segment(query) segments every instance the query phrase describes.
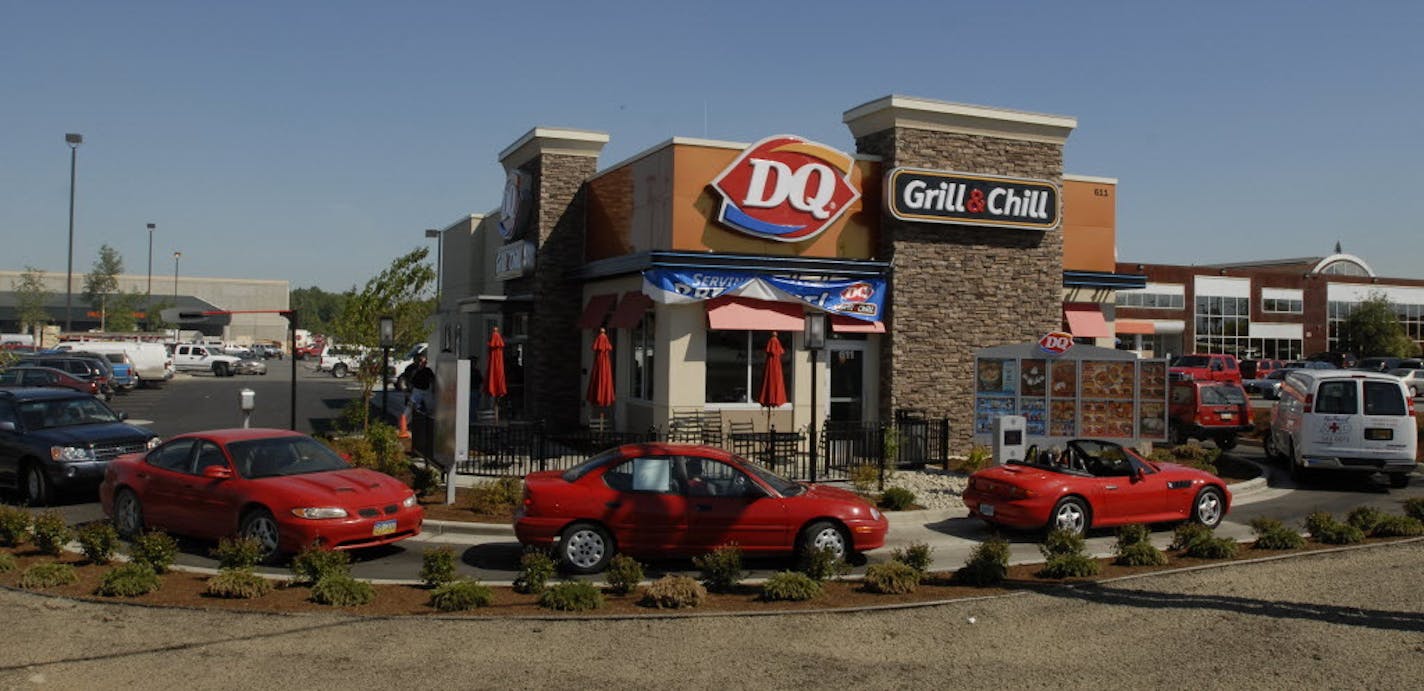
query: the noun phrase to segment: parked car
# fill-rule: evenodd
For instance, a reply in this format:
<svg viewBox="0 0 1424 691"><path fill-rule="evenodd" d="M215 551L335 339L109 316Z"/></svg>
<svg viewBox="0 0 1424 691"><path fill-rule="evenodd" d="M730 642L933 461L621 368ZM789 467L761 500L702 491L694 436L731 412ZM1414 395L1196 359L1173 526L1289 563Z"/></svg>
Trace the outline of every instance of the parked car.
<svg viewBox="0 0 1424 691"><path fill-rule="evenodd" d="M1402 369L1391 370L1389 374L1400 378L1409 392L1411 398L1418 398L1424 391L1424 368L1414 369Z"/></svg>
<svg viewBox="0 0 1424 691"><path fill-rule="evenodd" d="M157 435L150 430L124 423L125 415L116 412L92 395L62 389L29 388L25 389L0 389L0 487L18 489L26 502L32 505L47 505L58 490L91 489L100 482L109 463L117 456L153 448L159 443Z"/></svg>
<svg viewBox="0 0 1424 691"><path fill-rule="evenodd" d="M356 371L361 366L366 353L363 349L351 346L330 345L323 348L320 353L316 369L320 372L330 372L335 378L343 378Z"/></svg>
<svg viewBox="0 0 1424 691"><path fill-rule="evenodd" d="M1302 360L1296 361L1286 362L1285 369L1310 369L1329 370L1338 368L1330 362L1325 360Z"/></svg>
<svg viewBox="0 0 1424 691"><path fill-rule="evenodd" d="M1279 399L1280 386L1286 375L1290 370L1286 368L1274 369L1264 377L1243 381L1243 388L1247 393L1260 395L1263 399L1274 400Z"/></svg>
<svg viewBox="0 0 1424 691"><path fill-rule="evenodd" d="M296 359L301 360L318 357L326 346L324 341L317 340L303 346L297 346L295 352Z"/></svg>
<svg viewBox="0 0 1424 691"><path fill-rule="evenodd" d="M388 544L419 535L425 515L413 491L399 480L372 470L353 467L328 447L305 434L276 429L228 429L183 434L146 453L129 454L111 462L100 487L100 503L122 536L129 537L152 528L209 540L233 536L251 537L259 542L262 561L268 563L312 545L337 551Z"/></svg>
<svg viewBox="0 0 1424 691"><path fill-rule="evenodd" d="M56 350L81 350L108 355L116 353L124 354L132 365L139 385L146 387L157 387L171 379L174 373L172 356L165 344L149 342L125 341L85 341L60 343Z"/></svg>
<svg viewBox="0 0 1424 691"><path fill-rule="evenodd" d="M1181 379L1240 382L1242 378L1237 359L1231 354L1192 354L1180 356L1170 363L1169 372L1177 379Z"/></svg>
<svg viewBox="0 0 1424 691"><path fill-rule="evenodd" d="M1387 374L1345 370L1294 369L1287 375L1272 417L1270 429L1263 441L1267 456L1287 463L1294 477L1304 480L1307 473L1318 470L1358 473L1384 473L1394 488L1405 488L1416 465L1417 442L1416 411L1404 383L1397 377Z"/></svg>
<svg viewBox="0 0 1424 691"><path fill-rule="evenodd" d="M81 379L59 369L27 365L17 365L0 371L0 387L39 387L64 388L96 396L99 392L97 381Z"/></svg>
<svg viewBox="0 0 1424 691"><path fill-rule="evenodd" d="M1230 450L1236 446L1239 434L1253 429L1249 399L1243 386L1229 382L1188 381L1172 381L1169 392L1169 426L1172 442L1179 444L1186 443L1189 439L1212 440L1223 450Z"/></svg>
<svg viewBox="0 0 1424 691"><path fill-rule="evenodd" d="M524 546L554 550L565 569L575 573L597 573L620 551L636 556L698 555L734 542L750 554L807 554L825 547L844 557L883 546L888 526L886 518L870 503L847 490L790 481L717 447L673 444L635 444L612 448L566 471L535 472L526 477L522 504L515 518L515 535Z"/></svg>
<svg viewBox="0 0 1424 691"><path fill-rule="evenodd" d="M1358 370L1376 372L1385 372L1402 367L1403 358L1395 357L1367 357L1359 360L1352 368Z"/></svg>
<svg viewBox="0 0 1424 691"><path fill-rule="evenodd" d="M1286 361L1277 359L1248 359L1239 361L1240 374L1243 380L1254 379L1263 379L1271 372L1284 367Z"/></svg>
<svg viewBox="0 0 1424 691"><path fill-rule="evenodd" d="M115 392L125 392L130 391L136 387L137 383L131 363L127 360L124 353L100 353L84 350L66 351L71 355L96 359L105 362L109 368L111 384Z"/></svg>
<svg viewBox="0 0 1424 691"><path fill-rule="evenodd" d="M1218 525L1230 508L1231 494L1221 479L1209 473L1173 463L1153 463L1124 446L1108 441L1081 439L1069 441L1061 451L1030 448L1025 461L1014 461L973 473L962 497L971 514L993 525L1024 529L1060 529L1081 534L1092 528L1138 523L1175 522L1189 520L1211 527Z"/></svg>
<svg viewBox="0 0 1424 691"><path fill-rule="evenodd" d="M264 360L256 358L248 358L237 361L233 371L235 374L258 375L267 375L267 366Z"/></svg>
<svg viewBox="0 0 1424 691"><path fill-rule="evenodd" d="M112 398L112 388L104 367L91 357L72 356L67 353L61 354L39 354L22 359L19 364L54 368L62 370L78 378L95 381L99 394L106 399Z"/></svg>
<svg viewBox="0 0 1424 691"><path fill-rule="evenodd" d="M201 344L179 344L174 348L173 359L175 368L179 371L210 371L217 377L232 376L236 365L240 359L236 357L219 352L215 347Z"/></svg>
<svg viewBox="0 0 1424 691"><path fill-rule="evenodd" d="M1338 369L1347 369L1355 366L1358 358L1352 353L1340 351L1328 351L1313 354L1304 359L1308 360L1326 362Z"/></svg>

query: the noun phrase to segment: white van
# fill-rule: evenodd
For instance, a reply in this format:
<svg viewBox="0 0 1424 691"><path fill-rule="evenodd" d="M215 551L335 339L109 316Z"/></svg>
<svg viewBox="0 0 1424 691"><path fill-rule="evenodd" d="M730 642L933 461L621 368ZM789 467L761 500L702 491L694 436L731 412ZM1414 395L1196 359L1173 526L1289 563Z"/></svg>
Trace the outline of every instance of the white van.
<svg viewBox="0 0 1424 691"><path fill-rule="evenodd" d="M1387 474L1392 487L1405 488L1416 465L1417 439L1416 414L1411 396L1399 378L1387 374L1345 370L1293 369L1286 375L1264 444L1268 457L1284 459L1290 464L1292 475L1298 478L1307 471L1321 469L1349 472Z"/></svg>
<svg viewBox="0 0 1424 691"><path fill-rule="evenodd" d="M171 379L174 374L172 359L166 347L160 343L129 341L79 341L75 342L63 342L56 347L57 350L67 350L86 351L104 354L113 353L123 353L127 355L132 365L139 384L145 387L156 387Z"/></svg>

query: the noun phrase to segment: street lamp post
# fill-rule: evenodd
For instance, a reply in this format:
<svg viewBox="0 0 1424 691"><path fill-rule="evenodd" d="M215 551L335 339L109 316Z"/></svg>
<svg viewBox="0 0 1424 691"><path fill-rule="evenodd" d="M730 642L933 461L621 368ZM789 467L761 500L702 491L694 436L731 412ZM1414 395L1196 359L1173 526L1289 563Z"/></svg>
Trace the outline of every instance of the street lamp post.
<svg viewBox="0 0 1424 691"><path fill-rule="evenodd" d="M388 397L389 393L389 357L391 348L394 344L394 319L390 316L381 316L378 321L379 327L379 344L382 349L383 356L381 370L382 392L382 414L383 422L389 415Z"/></svg>
<svg viewBox="0 0 1424 691"><path fill-rule="evenodd" d="M440 304L442 285L442 278L443 262L442 258L443 248L443 235L440 230L434 229L427 229L425 232L425 238L434 238L437 242L437 259L436 263L437 273L436 298L437 303L436 305L437 313L441 308Z"/></svg>
<svg viewBox="0 0 1424 691"><path fill-rule="evenodd" d="M178 309L178 289L179 261L182 255L181 251L176 251L173 253L174 265L173 299L174 309ZM176 323L174 328L175 334L174 345L178 345L181 328Z"/></svg>
<svg viewBox="0 0 1424 691"><path fill-rule="evenodd" d="M811 352L812 361L811 378L811 411L809 432L810 452L810 480L815 483L817 476L818 454L817 425L819 414L818 390L819 376L819 354L826 346L826 320L822 313L814 312L805 314L803 347Z"/></svg>
<svg viewBox="0 0 1424 691"><path fill-rule="evenodd" d="M151 331L153 322L152 317L152 284L153 262L153 241L156 224L152 223L147 223L148 237L148 268L145 309L144 311L146 322L146 330Z"/></svg>
<svg viewBox="0 0 1424 691"><path fill-rule="evenodd" d="M72 330L72 319L71 315L72 303L74 241L74 218L77 148L83 141L83 135L76 133L66 133L65 140L71 149L71 170L69 208L68 241L68 254L66 296L65 331L68 332Z"/></svg>

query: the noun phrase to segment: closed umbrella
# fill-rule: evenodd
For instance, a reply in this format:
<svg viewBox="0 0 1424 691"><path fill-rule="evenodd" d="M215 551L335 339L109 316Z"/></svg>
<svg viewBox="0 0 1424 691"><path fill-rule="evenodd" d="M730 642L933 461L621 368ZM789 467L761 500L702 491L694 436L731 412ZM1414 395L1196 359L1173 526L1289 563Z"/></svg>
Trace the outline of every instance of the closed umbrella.
<svg viewBox="0 0 1424 691"><path fill-rule="evenodd" d="M612 405L615 399L613 375L611 363L611 354L612 346L605 329L601 329L593 344L594 359L586 394L586 400L598 408L605 408ZM600 422L604 414L600 411Z"/></svg>
<svg viewBox="0 0 1424 691"><path fill-rule="evenodd" d="M770 413L771 409L788 403L782 372L781 357L785 352L779 341L775 332L773 332L765 348L766 358L762 381L756 400L762 406L767 408L768 430L770 432Z"/></svg>
<svg viewBox="0 0 1424 691"><path fill-rule="evenodd" d="M506 381L503 354L505 343L496 326L492 332L487 344L486 364L487 368L483 388L484 392L492 399L496 423L498 420L499 399L507 394L507 385Z"/></svg>

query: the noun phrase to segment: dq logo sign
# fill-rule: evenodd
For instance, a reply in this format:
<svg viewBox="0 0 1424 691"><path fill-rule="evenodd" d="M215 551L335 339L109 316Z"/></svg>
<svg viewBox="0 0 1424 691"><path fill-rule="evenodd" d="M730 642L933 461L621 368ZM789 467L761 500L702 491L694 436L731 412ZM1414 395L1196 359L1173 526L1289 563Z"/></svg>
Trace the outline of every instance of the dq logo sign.
<svg viewBox="0 0 1424 691"><path fill-rule="evenodd" d="M848 302L853 302L860 303L870 299L874 293L874 288L869 284L862 282L858 282L843 289L840 294L842 299Z"/></svg>
<svg viewBox="0 0 1424 691"><path fill-rule="evenodd" d="M1039 348L1046 353L1056 356L1064 353L1074 345L1073 337L1070 333L1062 332L1052 332L1045 335L1039 339L1038 344Z"/></svg>
<svg viewBox="0 0 1424 691"><path fill-rule="evenodd" d="M851 157L832 148L791 135L777 135L753 144L710 184L723 198L717 221L724 225L756 237L786 242L796 242L813 238L838 219L862 195L850 182Z"/></svg>

